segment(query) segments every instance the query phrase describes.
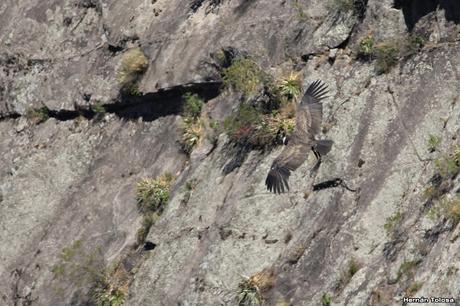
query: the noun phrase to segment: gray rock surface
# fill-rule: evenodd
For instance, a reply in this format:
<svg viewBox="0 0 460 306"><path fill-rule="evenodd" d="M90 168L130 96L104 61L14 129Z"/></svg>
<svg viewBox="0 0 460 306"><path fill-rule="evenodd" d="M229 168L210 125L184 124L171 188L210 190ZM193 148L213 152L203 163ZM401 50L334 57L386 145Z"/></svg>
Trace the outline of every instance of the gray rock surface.
<svg viewBox="0 0 460 306"><path fill-rule="evenodd" d="M400 305L402 296L440 296L460 299L460 225L443 217L433 218L427 213L437 202L425 196L437 171L436 160L448 155L459 145L460 115L460 29L454 13L445 14L443 8L425 13L416 22L411 34L425 37L425 47L402 55L388 73L376 74L376 61L357 60L356 51L362 38L371 35L377 43L392 41L402 51L410 39L406 11L395 8L392 1L368 0L365 12L345 6L347 1L235 1L131 1L69 0L63 1L7 0L0 4L0 269L0 297L2 305L89 305L93 302L93 283L83 264L91 257L91 265L107 267L119 262L134 266L125 305L237 305L238 284L266 268L274 270L274 285L262 295L268 306L283 301L296 305L321 305L324 294L331 295L332 305ZM314 79L322 79L330 86L330 98L324 103L323 138L334 139L334 145L314 178L309 175L313 157L290 177L291 192L279 196L267 193L264 183L269 167L281 149L249 151L241 165L226 175L222 169L240 153L223 133L216 135L217 142L205 141L187 157L179 146L181 122L177 102L186 90L201 91L208 95L204 113L221 122L238 104L242 96L228 90L214 91L221 80L212 55L226 46L248 53L269 73L275 76L287 67L302 72L304 89ZM165 210L146 238L157 246L151 252L133 248L142 217L136 208L135 185L140 178L158 176L167 171L178 177ZM125 51L139 45L151 62L139 82L140 96L126 98L120 91L116 72ZM58 268L69 249L77 271L73 278L60 277ZM313 184L341 177L353 191L338 187L313 192ZM50 118L36 125L27 112L45 106L50 110ZM458 176L449 181L443 192L450 198L459 197L460 183ZM437 135L442 142L434 153L427 149L428 136ZM107 113L95 114L88 111L91 106L105 104ZM186 190L189 181L195 182L193 190ZM389 219L397 219L388 231ZM356 268L350 273L351 261Z"/></svg>

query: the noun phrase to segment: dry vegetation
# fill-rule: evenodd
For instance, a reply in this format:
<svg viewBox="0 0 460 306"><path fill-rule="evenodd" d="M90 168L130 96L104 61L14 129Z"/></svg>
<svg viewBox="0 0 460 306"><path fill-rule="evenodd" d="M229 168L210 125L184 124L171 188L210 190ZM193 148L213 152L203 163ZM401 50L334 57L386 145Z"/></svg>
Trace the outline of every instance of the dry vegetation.
<svg viewBox="0 0 460 306"><path fill-rule="evenodd" d="M127 90L131 92L135 91L136 87L136 83L139 77L147 70L149 63L148 59L140 48L136 47L138 48L133 48L124 53L117 71L116 77L119 84L122 88Z"/></svg>

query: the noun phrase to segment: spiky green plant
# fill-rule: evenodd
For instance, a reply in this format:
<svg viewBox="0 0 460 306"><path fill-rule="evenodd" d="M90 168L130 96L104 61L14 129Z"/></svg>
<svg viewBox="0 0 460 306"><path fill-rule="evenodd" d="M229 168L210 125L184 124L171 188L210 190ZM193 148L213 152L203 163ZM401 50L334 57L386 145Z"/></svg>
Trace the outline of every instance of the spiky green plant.
<svg viewBox="0 0 460 306"><path fill-rule="evenodd" d="M459 196L455 196L449 200L444 204L445 206L445 214L448 219L454 224L457 224L460 220L460 198Z"/></svg>
<svg viewBox="0 0 460 306"><path fill-rule="evenodd" d="M202 120L198 119L194 120L190 118L186 118L184 121L181 143L183 148L186 153L191 153L194 147L199 144L204 135L204 124Z"/></svg>
<svg viewBox="0 0 460 306"><path fill-rule="evenodd" d="M279 93L289 99L293 99L297 98L300 94L301 92L301 88L300 75L295 73L291 73L290 75L281 79L278 86Z"/></svg>
<svg viewBox="0 0 460 306"><path fill-rule="evenodd" d="M436 151L441 142L441 138L435 135L429 135L428 141L427 142L427 146L429 151L432 152Z"/></svg>
<svg viewBox="0 0 460 306"><path fill-rule="evenodd" d="M169 199L169 195L171 185L173 178L171 174L167 173L157 178L144 178L139 181L136 186L136 197L139 208L141 212L160 212L163 210L164 206Z"/></svg>
<svg viewBox="0 0 460 306"><path fill-rule="evenodd" d="M148 211L143 213L143 217L141 226L138 230L136 234L136 247L142 245L145 241L150 230L150 229L160 217L160 213L158 212L154 212Z"/></svg>

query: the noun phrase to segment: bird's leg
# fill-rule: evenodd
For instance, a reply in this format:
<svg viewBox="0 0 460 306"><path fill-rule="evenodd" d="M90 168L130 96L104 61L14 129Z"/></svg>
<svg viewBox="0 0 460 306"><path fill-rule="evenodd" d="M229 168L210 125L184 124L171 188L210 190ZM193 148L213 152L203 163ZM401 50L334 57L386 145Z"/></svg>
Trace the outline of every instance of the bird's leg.
<svg viewBox="0 0 460 306"><path fill-rule="evenodd" d="M312 146L312 150L314 154L317 159L317 161L315 165L311 170L311 177L313 177L317 172L321 163L321 156L319 152L313 147Z"/></svg>

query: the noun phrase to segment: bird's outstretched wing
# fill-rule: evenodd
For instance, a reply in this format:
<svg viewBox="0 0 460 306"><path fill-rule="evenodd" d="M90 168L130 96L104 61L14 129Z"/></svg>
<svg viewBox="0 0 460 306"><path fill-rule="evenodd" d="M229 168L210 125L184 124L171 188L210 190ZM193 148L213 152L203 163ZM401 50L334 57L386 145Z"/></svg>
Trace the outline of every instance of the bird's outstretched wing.
<svg viewBox="0 0 460 306"><path fill-rule="evenodd" d="M322 105L321 101L327 98L327 85L321 81L317 80L310 85L306 91L298 107L296 115L296 128L294 132L302 133L303 137L307 136L314 138L314 135L318 134L320 131L322 121L323 113Z"/></svg>
<svg viewBox="0 0 460 306"><path fill-rule="evenodd" d="M274 162L272 165L265 182L268 190L272 192L280 194L285 192L285 190L289 190L288 180L290 175L291 170L284 166L278 163Z"/></svg>
<svg viewBox="0 0 460 306"><path fill-rule="evenodd" d="M293 171L300 167L307 158L308 154L311 149L311 146L304 142L300 143L295 139L289 142L283 149L279 156L273 162L265 182L267 189L271 192L277 193L279 194L289 190L288 180L292 170Z"/></svg>

